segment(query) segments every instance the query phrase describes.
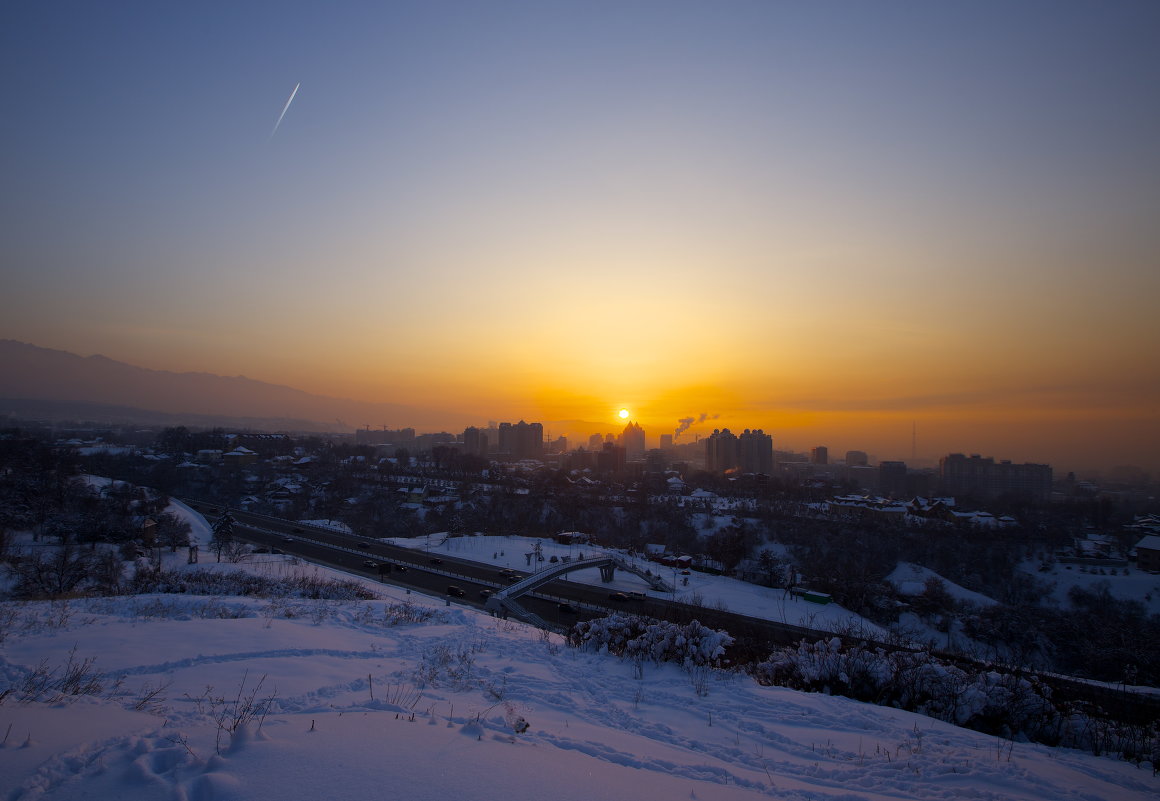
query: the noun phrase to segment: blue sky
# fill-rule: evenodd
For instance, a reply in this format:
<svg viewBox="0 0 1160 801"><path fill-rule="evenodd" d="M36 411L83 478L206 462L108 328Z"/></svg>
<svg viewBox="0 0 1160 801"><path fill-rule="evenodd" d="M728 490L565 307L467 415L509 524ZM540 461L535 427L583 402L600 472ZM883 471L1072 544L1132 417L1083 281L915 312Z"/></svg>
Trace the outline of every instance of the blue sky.
<svg viewBox="0 0 1160 801"><path fill-rule="evenodd" d="M977 398L952 410L971 432L1000 416L1014 422L1048 402L1073 424L1088 414L1155 423L1160 272L1160 4L1122 2L908 3L19 3L0 8L0 235L6 291L0 303L0 336L157 367L238 373L335 395L463 407L483 416L586 417L628 404L656 426L702 408L807 434L855 437L855 420L797 416L802 408L866 407L913 417L933 412L919 398ZM302 85L275 137L269 132L297 83Z"/></svg>

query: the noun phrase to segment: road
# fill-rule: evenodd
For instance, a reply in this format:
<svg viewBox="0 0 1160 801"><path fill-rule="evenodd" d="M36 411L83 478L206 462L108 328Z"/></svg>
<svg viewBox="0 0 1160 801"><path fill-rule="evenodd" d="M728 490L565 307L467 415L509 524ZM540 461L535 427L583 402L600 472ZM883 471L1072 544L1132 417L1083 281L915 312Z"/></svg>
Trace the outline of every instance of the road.
<svg viewBox="0 0 1160 801"><path fill-rule="evenodd" d="M501 568L443 555L435 556L370 539L286 520L229 509L235 520L234 534L237 539L339 570L430 595L447 597L452 601L482 609L484 600L481 591L491 591L511 583ZM568 581L556 581L520 598L521 604L548 622L565 629L579 620L607 615L608 611L596 602L601 599L607 604L607 592L569 592L582 586ZM182 498L184 503L211 521L221 515L223 506ZM448 594L449 587L456 587L464 591L462 598ZM576 612L561 610L560 603L570 603ZM526 572L512 571L516 579L526 576Z"/></svg>
<svg viewBox="0 0 1160 801"><path fill-rule="evenodd" d="M295 522L231 509L237 538L337 569L482 609L482 590L493 590L511 583L501 568L440 554L435 556L356 535L351 535ZM549 623L565 630L577 621L623 611L681 623L696 619L707 627L728 631L735 641L732 652L745 651L739 658L768 656L773 647L831 638L836 634L700 606L694 606L650 595L643 601L612 601L606 588L561 579L519 597L520 604ZM1040 673L1036 674L1065 697L1084 700L1115 709L1120 720L1154 720L1160 716L1160 696L1142 695L1068 676ZM223 512L220 505L182 498L183 502L213 521ZM991 667L956 654L937 654L940 658L974 668ZM910 650L902 647L841 636L847 644L861 643L890 650ZM447 595L451 585L464 590L462 598ZM576 612L561 611L560 603L572 606ZM529 573L514 571L517 580ZM380 566L390 565L389 572Z"/></svg>
<svg viewBox="0 0 1160 801"><path fill-rule="evenodd" d="M501 568L442 554L435 556L368 538L263 515L231 509L237 538L348 572L436 595L446 595L449 585L463 589L466 596L453 599L482 609L481 590L503 587L510 583ZM813 640L835 636L831 633L675 601L652 594L644 601L611 601L608 588L560 579L519 598L521 604L550 623L567 626L578 620L606 615L619 610L683 623L696 619L708 627L728 630L735 639L761 647L794 644L804 638ZM222 514L222 506L190 499L181 500L211 521ZM561 601L577 608L577 615L559 611ZM365 567L367 561L375 562L380 568ZM528 572L515 571L520 579ZM389 572L379 569L390 564Z"/></svg>

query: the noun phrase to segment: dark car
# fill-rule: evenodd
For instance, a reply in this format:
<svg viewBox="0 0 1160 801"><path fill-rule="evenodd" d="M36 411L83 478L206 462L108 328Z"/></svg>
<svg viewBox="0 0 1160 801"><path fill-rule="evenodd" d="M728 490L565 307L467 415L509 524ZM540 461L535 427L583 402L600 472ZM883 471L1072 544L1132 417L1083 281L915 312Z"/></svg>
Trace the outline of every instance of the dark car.
<svg viewBox="0 0 1160 801"><path fill-rule="evenodd" d="M609 600L621 602L627 601L629 600L628 596L623 592L613 592L608 595Z"/></svg>
<svg viewBox="0 0 1160 801"><path fill-rule="evenodd" d="M569 603L562 603L557 604L558 612L565 614L578 614L578 611L576 607Z"/></svg>
<svg viewBox="0 0 1160 801"><path fill-rule="evenodd" d="M296 528L298 527L294 528L291 530L295 533L303 533L301 528Z"/></svg>
<svg viewBox="0 0 1160 801"><path fill-rule="evenodd" d="M409 568L405 565L399 564L394 566L394 570L398 572L407 572Z"/></svg>
<svg viewBox="0 0 1160 801"><path fill-rule="evenodd" d="M378 568L379 564L371 560L366 560L363 562L363 566L372 569Z"/></svg>
<svg viewBox="0 0 1160 801"><path fill-rule="evenodd" d="M447 594L451 596L459 597L463 597L466 595L465 591L461 588L455 585L451 585L447 587Z"/></svg>
<svg viewBox="0 0 1160 801"><path fill-rule="evenodd" d="M361 549L369 549L369 545L365 543L359 542L361 543L358 543L357 547Z"/></svg>
<svg viewBox="0 0 1160 801"><path fill-rule="evenodd" d="M492 589L481 589L479 592L479 596L483 599L489 598L493 593Z"/></svg>
<svg viewBox="0 0 1160 801"><path fill-rule="evenodd" d="M429 558L429 563L433 565L439 565L443 564L443 560L437 557Z"/></svg>

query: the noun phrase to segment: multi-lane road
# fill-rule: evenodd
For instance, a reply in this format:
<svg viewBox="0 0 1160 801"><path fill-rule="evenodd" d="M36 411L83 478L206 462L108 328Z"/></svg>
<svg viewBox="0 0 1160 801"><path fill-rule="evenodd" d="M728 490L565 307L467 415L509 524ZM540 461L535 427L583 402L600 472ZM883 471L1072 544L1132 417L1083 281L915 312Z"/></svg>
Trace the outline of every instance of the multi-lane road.
<svg viewBox="0 0 1160 801"><path fill-rule="evenodd" d="M278 518L231 509L236 538L348 572L482 608L484 599L480 592L502 587L528 574L440 554L434 555L368 538ZM580 619L606 615L613 611L627 611L682 623L694 619L710 627L728 630L733 637L761 647L835 636L831 633L667 599L653 592L641 600L614 600L608 588L561 578L520 597L520 604L550 623L566 627ZM211 522L221 515L225 508L210 502L182 499ZM448 594L450 586L464 591L463 597Z"/></svg>
<svg viewBox="0 0 1160 801"><path fill-rule="evenodd" d="M483 608L484 591L492 591L528 574L440 554L436 555L306 524L230 509L236 538L346 572L432 595L446 597L448 601ZM709 627L729 631L737 646L764 655L775 645L792 645L804 639L811 641L835 636L833 632L816 630L701 606L694 606L650 594L643 600L612 600L608 588L559 579L519 598L520 604L562 630L579 620L606 615L613 611L627 611L682 623L694 619ZM1039 673L1040 678L1068 696L1122 709L1120 719L1153 718L1160 714L1160 699L1064 676ZM212 522L225 510L217 504L183 498L184 502ZM967 664L971 660L947 653L943 658ZM876 647L895 649L900 646L872 643Z"/></svg>
<svg viewBox="0 0 1160 801"><path fill-rule="evenodd" d="M277 518L232 509L228 510L235 521L233 528L235 538L255 545L259 551L268 549L346 572L432 595L444 597L450 601L482 608L487 592L506 586L527 573L396 546L376 540ZM550 623L566 628L578 620L607 614L608 592L561 579L521 597L521 604ZM223 506L184 498L185 503L212 522L224 512Z"/></svg>

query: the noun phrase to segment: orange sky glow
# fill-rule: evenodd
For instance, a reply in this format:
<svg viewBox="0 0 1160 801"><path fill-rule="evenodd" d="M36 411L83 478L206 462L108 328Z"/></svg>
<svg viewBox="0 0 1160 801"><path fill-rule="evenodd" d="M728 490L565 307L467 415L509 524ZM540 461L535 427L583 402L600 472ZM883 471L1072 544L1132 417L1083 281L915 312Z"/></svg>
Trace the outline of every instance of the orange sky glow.
<svg viewBox="0 0 1160 801"><path fill-rule="evenodd" d="M228 27L207 24L196 6L115 23L79 3L74 17L48 19L31 5L0 43L10 73L29 77L9 95L0 143L5 179L0 337L167 370L240 374L325 395L437 408L448 431L490 420L540 420L556 436L620 430L623 407L655 443L684 417L707 415L685 438L721 427L766 429L779 449L860 449L882 458L932 460L952 450L1077 468L1132 463L1160 471L1160 224L1160 102L1154 11L1145 4L1055 4L1050 16L1021 5L871 4L845 7L839 20L813 4L535 4L499 2L444 9L406 2L337 16L294 4L275 21L243 4ZM348 423L406 426L406 419Z"/></svg>

